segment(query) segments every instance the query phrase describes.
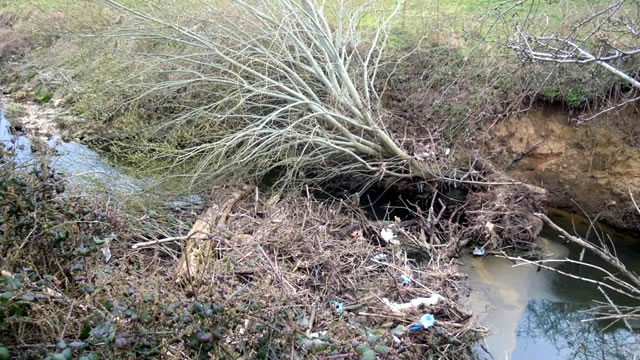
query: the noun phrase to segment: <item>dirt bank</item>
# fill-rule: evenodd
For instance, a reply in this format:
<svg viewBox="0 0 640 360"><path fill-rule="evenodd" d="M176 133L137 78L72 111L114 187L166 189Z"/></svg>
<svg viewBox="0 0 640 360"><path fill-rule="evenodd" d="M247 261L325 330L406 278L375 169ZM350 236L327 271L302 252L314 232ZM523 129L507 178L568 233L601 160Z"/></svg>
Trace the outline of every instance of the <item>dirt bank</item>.
<svg viewBox="0 0 640 360"><path fill-rule="evenodd" d="M602 212L601 218L608 223L621 228L640 231L640 218L630 198L630 190L636 197L640 196L640 125L638 109L632 109L596 119L584 126L576 126L571 120L572 116L564 109L551 105L538 106L526 113L511 117L492 126L483 137L485 155L516 179L546 188L551 193L549 206L568 209L580 213L582 208L591 218Z"/></svg>

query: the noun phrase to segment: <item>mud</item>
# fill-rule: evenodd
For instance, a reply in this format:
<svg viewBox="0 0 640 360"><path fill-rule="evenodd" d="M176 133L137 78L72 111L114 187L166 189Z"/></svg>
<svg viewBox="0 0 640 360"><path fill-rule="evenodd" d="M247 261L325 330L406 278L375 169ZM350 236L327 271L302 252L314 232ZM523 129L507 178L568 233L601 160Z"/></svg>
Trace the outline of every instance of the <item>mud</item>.
<svg viewBox="0 0 640 360"><path fill-rule="evenodd" d="M586 214L593 218L599 214L602 220L617 227L636 231L640 230L640 217L631 200L630 191L638 198L640 194L640 117L636 109L627 109L623 112L599 118L584 126L576 126L568 112L555 106L547 105L537 107L526 113L518 115L497 123L488 130L483 139L485 155L496 165L518 180L543 187L550 192L549 206Z"/></svg>

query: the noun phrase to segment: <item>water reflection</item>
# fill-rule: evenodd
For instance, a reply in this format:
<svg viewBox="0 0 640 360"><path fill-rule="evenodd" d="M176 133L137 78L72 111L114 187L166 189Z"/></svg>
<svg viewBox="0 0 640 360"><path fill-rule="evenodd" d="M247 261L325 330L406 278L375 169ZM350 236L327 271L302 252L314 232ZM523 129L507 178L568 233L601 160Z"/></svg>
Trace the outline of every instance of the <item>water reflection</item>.
<svg viewBox="0 0 640 360"><path fill-rule="evenodd" d="M54 136L46 142L55 152L48 160L48 164L54 169L69 176L69 183L80 188L85 192L92 189L101 193L122 194L139 193L150 186L150 181L135 178L122 173L116 168L105 162L98 153L79 143L73 141L69 142L62 141L59 136ZM13 154L12 160L18 167L28 168L34 165L36 155L32 150L32 143L28 137L21 133L12 134L10 122L5 118L0 107L0 146Z"/></svg>
<svg viewBox="0 0 640 360"><path fill-rule="evenodd" d="M602 323L591 321L582 321L589 318L584 306L546 300L530 300L520 319L516 333L517 339L516 348L511 355L510 359L536 359L617 360L623 360L632 359L640 353L640 349L633 334L624 327L618 326L605 328Z"/></svg>
<svg viewBox="0 0 640 360"><path fill-rule="evenodd" d="M11 133L11 127L9 121L5 118L1 108L0 109L0 147L4 147L4 150L9 151L15 155L13 159L16 163L28 165L33 159L30 140L24 136L18 136L14 137Z"/></svg>
<svg viewBox="0 0 640 360"><path fill-rule="evenodd" d="M100 189L100 191L118 194L125 194L140 193L150 186L151 181L135 178L121 172L121 171L105 162L100 155L86 146L74 141L68 142L64 142L58 136L54 136L48 141L48 145L55 150L55 154L49 160L52 167L60 172L71 175L70 179L71 183L81 187L84 191L91 188Z"/></svg>
<svg viewBox="0 0 640 360"><path fill-rule="evenodd" d="M479 323L489 328L490 332L484 342L496 360L592 360L640 359L640 344L635 336L621 323L586 321L590 316L586 311L595 305L594 301L606 301L596 286L529 265L513 267L514 263L508 259L492 257L476 258L463 257L464 265L462 270L468 274L471 291L468 302ZM622 234L603 226L598 226L615 244L617 253L630 270L640 272L640 240L629 234ZM544 229L540 241L550 254L549 258L562 259L566 257L577 259L582 248L568 244L554 232ZM586 219L556 210L549 212L552 219L571 232L575 232L583 236L587 231L589 224ZM556 264L558 270L602 281L602 274L595 270L568 263ZM586 251L584 261L600 266L607 267L600 259ZM631 300L609 293L610 297L618 304L632 305Z"/></svg>

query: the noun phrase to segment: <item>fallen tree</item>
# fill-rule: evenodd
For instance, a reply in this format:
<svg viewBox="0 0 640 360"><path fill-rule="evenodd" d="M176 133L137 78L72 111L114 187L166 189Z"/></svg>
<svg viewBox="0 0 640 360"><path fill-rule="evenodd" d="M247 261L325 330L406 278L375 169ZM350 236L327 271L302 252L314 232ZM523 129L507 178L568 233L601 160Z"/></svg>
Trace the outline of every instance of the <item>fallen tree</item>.
<svg viewBox="0 0 640 360"><path fill-rule="evenodd" d="M388 24L404 2L399 0L389 15L377 21L376 31L364 40L356 29L368 3L348 13L343 3L330 23L321 5L312 0L248 1L234 0L220 4L207 4L205 13L197 18L190 18L179 23L141 10L128 7L114 0L103 1L142 23L118 34L132 40L141 39L166 42L184 48L180 52L153 55L156 60L145 70L165 72L167 81L149 85L149 92L168 88L207 87L209 99L199 106L191 108L157 127L155 133L167 131L206 117L211 134L200 134L207 139L196 145L177 150L172 156L174 166L181 166L197 160L194 166L196 179L206 178L221 181L241 181L251 178L260 179L274 170L280 172L283 183L290 184L298 180L318 182L341 174L367 174L379 179L387 176L431 179L442 176L438 164L421 162L396 143L385 127L386 115L375 86L383 61Z"/></svg>
<svg viewBox="0 0 640 360"><path fill-rule="evenodd" d="M473 237L480 238L489 249L500 246L513 233L528 234L521 240L530 246L540 229L540 219L518 215L540 210L533 194L541 190L515 182L484 165L478 171L473 164L465 170L447 169L439 157L423 157L406 149L387 129L390 118L384 109L378 91L382 82L377 79L386 60L384 55L389 25L404 2L399 0L386 16L379 16L385 10L375 8L376 2L365 2L350 11L346 2L338 2L335 12L327 13L329 7L312 0L234 0L212 3L201 3L200 15L175 19L151 4L143 10L126 6L115 0L102 0L128 17L125 28L110 34L131 42L145 41L148 49L165 48L153 44L169 44L168 50L145 54L145 71L161 73L146 85L148 93L174 89L184 108L169 119L160 117L148 136L154 138L169 136L177 129L192 128L195 141L169 151L163 150L157 156L170 159L173 167L191 169L192 184L196 181L215 183L259 182L276 172L276 186L293 188L325 182L336 177L351 178L354 183L374 183L384 179L410 178L419 182L464 183L483 186L482 191L498 192L509 209L497 207L478 201L468 219L476 230ZM205 219L196 230L199 241L213 231L215 221ZM182 275L194 268L184 257L178 273ZM494 221L498 227L489 242L484 235ZM360 32L359 25L364 20L375 24ZM451 234L441 234L447 242ZM496 196L485 196L477 199L491 199ZM200 257L192 252L186 257Z"/></svg>

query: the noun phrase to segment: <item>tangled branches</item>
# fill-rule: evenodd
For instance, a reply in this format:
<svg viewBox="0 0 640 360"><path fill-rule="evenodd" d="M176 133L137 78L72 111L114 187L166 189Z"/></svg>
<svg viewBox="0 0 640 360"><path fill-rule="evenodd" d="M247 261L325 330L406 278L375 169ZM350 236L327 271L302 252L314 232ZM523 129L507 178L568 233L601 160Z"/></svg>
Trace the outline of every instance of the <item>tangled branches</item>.
<svg viewBox="0 0 640 360"><path fill-rule="evenodd" d="M637 93L639 89L637 57L640 52L637 41L640 34L638 15L639 3L622 0L614 0L603 6L584 5L579 11L575 20L566 15L562 22L574 23L571 27L559 30L549 29L548 20L536 19L537 8L532 2L526 18L514 22L512 29L507 30L513 34L500 44L505 48L511 49L523 59L549 63L582 65L595 64L603 71L612 75L622 84L623 93L616 103L590 116L582 116L577 123L585 123L603 114L639 100ZM506 4L515 3L511 9L524 5L523 1L507 1Z"/></svg>
<svg viewBox="0 0 640 360"><path fill-rule="evenodd" d="M179 113L176 118L157 126L155 135L206 119L208 126L198 137L202 137L200 142L177 150L170 155L174 166L194 165L196 176L221 181L260 179L274 170L283 175L283 183L290 184L299 180L319 182L337 175L360 174L382 176L416 176L431 178L436 167L422 164L398 146L385 128L383 111L374 85L383 57L389 21L398 11L403 1L399 0L389 16L381 20L370 38L362 39L356 28L366 9L366 4L351 12L341 5L330 24L322 6L311 0L245 1L233 0L226 6L207 5L205 13L198 19L192 18L181 24L153 14L161 11L143 11L125 6L114 0L103 0L109 5L143 23L116 35L131 39L141 39L167 42L183 50L158 56L159 61L150 66L149 70L166 72L167 82L152 84L150 91L172 88L200 87L208 90L197 92L211 97L207 101Z"/></svg>

